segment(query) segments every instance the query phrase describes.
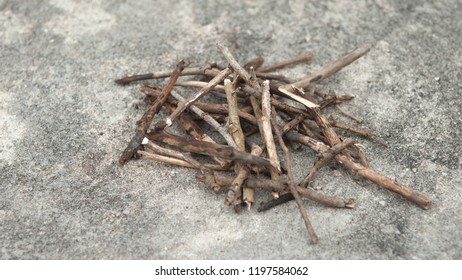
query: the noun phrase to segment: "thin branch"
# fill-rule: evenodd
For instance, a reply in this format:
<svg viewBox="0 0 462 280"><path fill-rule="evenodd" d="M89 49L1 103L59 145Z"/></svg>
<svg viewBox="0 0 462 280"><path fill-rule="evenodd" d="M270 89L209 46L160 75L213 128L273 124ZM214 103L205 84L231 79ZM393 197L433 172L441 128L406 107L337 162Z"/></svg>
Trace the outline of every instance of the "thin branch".
<svg viewBox="0 0 462 280"><path fill-rule="evenodd" d="M224 114L228 115L229 109L228 104L209 103L196 101L194 105L205 112L209 113ZM156 99L160 96L161 92L155 88L145 85L140 86L140 91L153 98ZM245 108L241 108L243 109L238 109L238 113L239 117L249 122L254 125L257 125L257 121L254 116L246 112ZM178 101L173 98L169 98L167 102L173 105L178 105ZM170 114L175 110L167 112ZM182 114L178 117L181 118ZM247 107L250 108L252 107Z"/></svg>
<svg viewBox="0 0 462 280"><path fill-rule="evenodd" d="M204 155L215 156L223 159L234 160L249 164L253 164L269 168L272 167L272 163L267 159L251 155L251 154L239 151L230 146L217 144L201 141L190 139L167 133L164 131L152 131L146 134L146 137L151 140L155 140L178 148L181 150Z"/></svg>
<svg viewBox="0 0 462 280"><path fill-rule="evenodd" d="M144 80L153 79L166 78L171 76L175 71L160 71L158 72L129 76L116 80L114 81L120 85L128 85L129 83ZM210 65L205 65L207 66L201 67L185 68L179 76L196 75L216 76L219 70L214 68Z"/></svg>
<svg viewBox="0 0 462 280"><path fill-rule="evenodd" d="M230 74L231 74L231 69L227 68L223 69L225 70L220 71L220 73L215 76L207 85L207 86L203 88L187 99L181 100L176 109L166 120L166 122L167 126L171 126L173 120L180 114L185 110L191 106L195 101L199 99L203 96L211 91L214 87L220 83Z"/></svg>
<svg viewBox="0 0 462 280"><path fill-rule="evenodd" d="M318 238L313 228L309 219L307 211L304 207L299 194L295 185L293 176L292 167L292 156L289 150L285 144L283 138L282 140L282 135L276 123L276 113L274 110L272 116L273 123L273 127L279 143L285 155L287 168L288 184L290 191L294 197L299 209L310 237L313 244L318 244Z"/></svg>
<svg viewBox="0 0 462 280"><path fill-rule="evenodd" d="M361 164L355 162L348 156L340 154L337 154L334 158L337 162L341 164L346 168L354 172L358 175L374 183L383 188L399 194L406 199L416 204L424 209L429 209L432 203L430 199L424 195L413 189L397 182L384 175L383 175L369 167L366 167ZM330 148L325 144L310 137L301 135L293 131L289 131L285 136L290 140L305 145L318 152L325 152Z"/></svg>
<svg viewBox="0 0 462 280"><path fill-rule="evenodd" d="M201 170L206 169L218 171L222 171L229 170L227 169L229 168L218 165L212 164L203 164L199 167L187 161L180 159L167 156L164 156L152 153L147 151L143 151L139 150L137 153L142 156L150 160L152 160L166 163L179 166L190 168L201 169Z"/></svg>
<svg viewBox="0 0 462 280"><path fill-rule="evenodd" d="M261 109L262 115L261 119L262 121L262 132L263 132L262 136L264 143L266 147L268 158L277 168L271 170L271 177L273 180L277 180L281 171L273 135L271 125L271 109L269 87L269 82L265 80L262 84L262 91L261 95L262 105L262 111Z"/></svg>
<svg viewBox="0 0 462 280"><path fill-rule="evenodd" d="M163 105L167 100L170 94L172 88L181 73L184 69L186 64L182 59L177 65L175 69L172 73L169 80L166 85L163 89L161 95L154 104L150 106L143 116L137 123L135 134L132 138L127 147L124 151L120 157L118 161L120 165L124 165L125 162L133 157L141 144L146 132L149 128L152 122L154 115L158 113L161 109Z"/></svg>
<svg viewBox="0 0 462 280"><path fill-rule="evenodd" d="M302 96L295 94L296 88L293 84L290 88L290 90L288 90L286 86L282 86L278 88L280 92L281 92L287 96L288 97L304 105L309 108L315 108L320 106L314 102L311 101Z"/></svg>
<svg viewBox="0 0 462 280"><path fill-rule="evenodd" d="M350 131L371 139L375 142L387 148L390 146L386 143L386 142L376 135L370 130L369 129L361 128L341 122L336 120L330 117L328 121L331 126L342 129Z"/></svg>
<svg viewBox="0 0 462 280"><path fill-rule="evenodd" d="M225 80L224 82L227 98L229 110L229 127L228 129L232 135L235 142L238 150L245 151L245 138L241 126L239 117L239 113L237 101L237 97L234 92L233 85L230 80ZM245 165L237 164L235 169L237 174L235 181L233 183L234 189L238 188L240 189L242 184L249 175L251 170ZM242 199L245 204L250 208L252 203L255 201L254 196L254 190L250 188L243 188L242 195ZM258 156L262 153L261 148L257 146L252 148L251 154ZM263 58L259 57L250 63L253 63L250 65L261 65L263 62ZM235 207L239 207L236 203L236 196L233 201Z"/></svg>
<svg viewBox="0 0 462 280"><path fill-rule="evenodd" d="M369 46L363 45L349 52L340 58L316 71L311 73L299 81L292 84L293 85L300 88L305 88L313 82L318 83L336 73L345 67L364 55L369 51ZM287 87L288 89L291 87Z"/></svg>
<svg viewBox="0 0 462 280"><path fill-rule="evenodd" d="M241 189L246 181L250 174L250 168L246 165L242 165L238 172L236 177L232 181L229 187L227 194L225 198L225 205L239 205L241 202ZM263 149L256 144L252 144L251 155L257 156L261 155ZM251 199L251 194L247 194L247 200ZM243 195L242 197L245 203L246 201ZM247 187L243 189L245 190L247 188ZM250 201L247 202L251 203Z"/></svg>
<svg viewBox="0 0 462 280"><path fill-rule="evenodd" d="M187 162L194 166L196 168L202 168L202 164L190 156L191 155L184 154L180 152L165 148L158 145L146 138L145 137L142 143L145 147L151 150L155 153L159 155L164 156L176 158Z"/></svg>
<svg viewBox="0 0 462 280"><path fill-rule="evenodd" d="M355 116L348 112L344 109L338 105L336 105L336 107L343 116L344 114L344 116L353 120L360 124L364 122L363 121L360 117Z"/></svg>
<svg viewBox="0 0 462 280"><path fill-rule="evenodd" d="M305 188L297 187L297 190L301 196L329 207L340 208L350 208L350 209L355 207L355 203L353 199L345 199L340 197L323 194L314 190L310 188ZM294 200L294 196L290 193L286 193L277 198L278 199L273 199L261 204L258 209L258 212L266 211L272 208L290 201Z"/></svg>
<svg viewBox="0 0 462 280"><path fill-rule="evenodd" d="M213 127L216 131L220 133L226 141L231 147L236 147L236 145L232 137L225 128L212 117L194 105L190 105L190 107L191 111L201 118ZM174 97L181 102L185 100L182 96L175 92L172 92L172 96Z"/></svg>
<svg viewBox="0 0 462 280"><path fill-rule="evenodd" d="M322 157L314 164L309 173L300 184L301 188L306 188L309 184L309 183L313 181L318 171L328 162L333 159L335 155L341 152L346 148L351 145L355 142L353 139L348 138L332 147L325 152L322 153Z"/></svg>
<svg viewBox="0 0 462 280"><path fill-rule="evenodd" d="M336 196L332 196L320 193L312 189L297 187L298 194L303 197L322 204L329 207L342 208L354 208L355 204L353 199L346 199ZM236 179L231 176L216 172L197 172L196 178L216 191L222 187L232 186L233 182ZM271 179L264 179L260 178L248 177L242 185L248 188L258 189L265 189L277 192L284 192L287 186L287 182L270 180ZM277 198L270 201L259 206L258 211L264 211L283 203L285 199L290 198L286 202L294 199L292 193L286 193Z"/></svg>
<svg viewBox="0 0 462 280"><path fill-rule="evenodd" d="M229 125L228 130L236 144L236 149L243 151L245 150L245 144L243 132L240 124L239 113L236 96L233 92L233 86L230 80L226 79L224 81L225 90L227 98L229 115Z"/></svg>
<svg viewBox="0 0 462 280"><path fill-rule="evenodd" d="M306 119L306 116L301 114L298 115L290 121L285 124L282 129L282 133L285 134L285 133L293 128L302 122Z"/></svg>
<svg viewBox="0 0 462 280"><path fill-rule="evenodd" d="M231 176L216 172L198 172L195 177L200 181L210 186L211 181L212 182L221 187L230 186L232 185L235 178ZM249 177L242 185L249 188L254 188L265 189L280 192L284 191L285 187L284 182L280 181L275 181L267 179Z"/></svg>
<svg viewBox="0 0 462 280"><path fill-rule="evenodd" d="M308 63L311 62L313 56L312 52L307 52L305 53L300 55L294 58L284 61L268 66L261 68L257 71L262 73L269 72L286 67L287 66L304 62Z"/></svg>
<svg viewBox="0 0 462 280"><path fill-rule="evenodd" d="M222 43L218 42L217 41L217 45L232 69L249 85L253 88L259 92L260 92L260 86L257 81L256 81L252 79L250 74L240 65L231 53L228 48L223 45Z"/></svg>
<svg viewBox="0 0 462 280"><path fill-rule="evenodd" d="M256 72L256 77L266 80L275 80L280 81L284 83L289 84L293 82L292 80L282 75L278 74L274 74L266 73Z"/></svg>
<svg viewBox="0 0 462 280"><path fill-rule="evenodd" d="M308 112L312 115L319 128L326 139L326 142L332 147L334 146L341 141L334 129L333 130L331 126L329 121L321 112L319 108L307 108Z"/></svg>
<svg viewBox="0 0 462 280"><path fill-rule="evenodd" d="M207 87L208 82L198 81L181 81L183 82L178 82L174 85L176 86L191 87L197 87L202 88ZM224 86L220 85L217 84L214 88L214 90L224 91Z"/></svg>

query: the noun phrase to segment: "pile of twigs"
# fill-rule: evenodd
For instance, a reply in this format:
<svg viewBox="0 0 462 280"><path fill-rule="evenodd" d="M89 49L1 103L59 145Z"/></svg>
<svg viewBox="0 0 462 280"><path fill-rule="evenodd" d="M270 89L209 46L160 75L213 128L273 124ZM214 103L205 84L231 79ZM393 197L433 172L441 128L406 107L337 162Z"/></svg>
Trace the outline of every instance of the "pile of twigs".
<svg viewBox="0 0 462 280"><path fill-rule="evenodd" d="M318 239L314 231L300 197L304 197L332 207L353 208L354 200L323 194L310 187L319 169L332 159L352 173L398 194L426 210L431 206L431 200L418 192L372 169L361 146L354 139L342 137L336 130L353 132L387 147L386 143L369 130L335 120L324 115L323 110L328 107L333 107L340 113L358 123L363 121L343 110L339 105L354 97L347 95L337 95L319 90L316 85L368 52L369 48L365 46L359 47L335 61L299 80L295 81L282 75L269 73L292 64L311 61L312 53L306 53L293 59L262 68L264 59L260 56L241 67L226 46L216 43L228 63L227 67L211 64L201 67L186 68L185 61L180 61L174 70L126 77L115 82L123 86L131 82L149 79L169 78L163 89L143 84L140 89L146 96L145 100L150 107L136 124L136 132L119 159L121 165L131 158L142 157L171 164L198 169L196 178L216 191L226 186L225 204L233 207L238 212L244 204L249 207L255 202L254 188L269 189L275 198L259 206L260 212L285 202L295 199L313 243L317 243ZM286 141L299 143L317 151L318 158L300 183L294 181L292 156ZM226 144L219 144L204 132L202 123L207 124L221 135ZM184 97L174 90L175 86L201 88L190 97ZM172 134L167 131L174 121L187 133L187 137ZM226 99L227 103L214 103L198 101L206 95ZM207 82L195 80L178 82L179 76L207 77ZM154 117L162 109L170 115L164 120L160 119L153 124ZM284 154L284 165L280 161L277 151L277 144ZM194 156L205 155L209 161ZM253 176L257 173L268 177Z"/></svg>

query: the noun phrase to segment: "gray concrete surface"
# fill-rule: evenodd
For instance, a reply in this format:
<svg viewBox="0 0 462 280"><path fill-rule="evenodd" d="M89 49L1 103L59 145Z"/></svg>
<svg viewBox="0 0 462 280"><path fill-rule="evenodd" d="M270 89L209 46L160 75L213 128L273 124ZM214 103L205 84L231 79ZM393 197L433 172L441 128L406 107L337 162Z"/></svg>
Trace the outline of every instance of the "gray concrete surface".
<svg viewBox="0 0 462 280"><path fill-rule="evenodd" d="M461 135L462 5L460 1L354 1L282 1L278 2L252 1L171 1L76 1L68 0L28 1L0 0L0 259L354 259L462 259L461 171ZM275 62L311 49L315 55L313 63L284 70L287 75L298 77L329 62L358 45L366 43L371 46L371 52L322 84L340 94L354 94L357 98L343 107L365 119L365 126L373 129L392 145L388 150L362 139L374 168L426 194L433 199L433 208L424 211L393 194L368 183L362 186L353 182L342 168L333 166L322 171L314 186L322 192L356 198L357 206L354 210L331 209L305 201L321 243L311 246L295 203L290 203L265 213L257 213L255 209L237 215L223 205L223 194L216 194L194 180L194 171L143 160L130 162L121 169L115 162L133 133L134 121L144 112L142 97L136 86L118 87L112 80L125 75L172 68L179 59L186 59L192 66L223 59L213 43L222 39L243 63L257 55L264 55L267 62ZM313 153L305 148L295 152L296 172L299 180L312 163ZM257 199L262 202L270 197L258 191Z"/></svg>

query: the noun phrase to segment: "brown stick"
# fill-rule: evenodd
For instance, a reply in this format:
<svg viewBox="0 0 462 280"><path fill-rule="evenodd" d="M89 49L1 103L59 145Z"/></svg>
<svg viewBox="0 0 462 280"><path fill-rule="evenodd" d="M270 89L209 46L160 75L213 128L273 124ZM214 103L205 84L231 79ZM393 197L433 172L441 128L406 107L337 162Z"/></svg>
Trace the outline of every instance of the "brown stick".
<svg viewBox="0 0 462 280"><path fill-rule="evenodd" d="M240 65L231 53L228 48L223 45L222 43L218 42L217 41L217 45L220 50L231 67L245 82L253 88L260 92L260 86L257 81L256 81L252 79L250 74Z"/></svg>
<svg viewBox="0 0 462 280"><path fill-rule="evenodd" d="M334 158L338 163L342 164L346 168L357 173L360 176L374 183L383 188L399 194L406 199L416 204L424 209L429 209L432 203L429 198L413 189L399 183L383 175L372 169L355 162L349 157L338 153ZM285 136L290 140L305 145L318 152L326 152L330 147L310 137L301 135L293 131L289 131Z"/></svg>
<svg viewBox="0 0 462 280"><path fill-rule="evenodd" d="M369 47L365 46L361 46L348 53L339 59L327 65L319 70L312 73L307 76L301 80L297 82L291 84L285 85L279 87L279 91L283 93L289 97L301 103L310 108L315 108L319 106L319 105L300 97L293 92L295 92L294 88L304 88L309 87L311 83L315 82L317 83L329 77L337 72L357 59L365 54L369 51Z"/></svg>
<svg viewBox="0 0 462 280"><path fill-rule="evenodd" d="M233 137L234 141L235 141L237 150L241 151L245 151L245 140L243 132L241 127L238 110L237 97L233 92L233 85L230 80L225 80L224 84L228 102L229 112L229 125L228 130ZM250 174L249 168L243 165L238 163L236 166L236 171L237 175L236 179L234 183L239 189L244 181ZM242 195L242 199L245 204L250 208L255 199L254 198L254 190L250 188L243 188ZM263 58L259 57L251 63L259 64L263 63ZM260 152L256 154L251 152L251 154L258 156L262 153ZM234 203L235 207L238 205Z"/></svg>
<svg viewBox="0 0 462 280"><path fill-rule="evenodd" d="M306 188L297 187L297 190L301 196L330 207L343 208L354 208L355 205L353 199L345 199L340 197L327 195L318 192L310 188ZM216 172L211 173L203 172L196 173L196 177L200 181L211 187L216 189L232 185L235 177ZM248 177L242 185L246 187L255 189L255 188L271 190L277 192L284 192L286 188L287 183L282 181L276 181L267 179ZM288 195L292 197L289 201L294 199L292 193L287 193L280 196L283 200ZM258 210L259 212L262 207L262 211L269 210L264 206L260 206ZM276 202L279 206L279 198L271 200L272 203ZM269 208L277 206L275 205Z"/></svg>
<svg viewBox="0 0 462 280"><path fill-rule="evenodd" d="M279 181L281 172L279 160L277 156L273 135L272 134L270 117L271 111L271 104L267 104L271 98L269 94L269 86L266 81L261 88L262 93L264 91L265 97L264 101L261 92L260 96L262 100L262 107L260 110L260 105L256 96L251 95L250 98L252 106L253 107L255 116L257 119L259 130L262 140L267 151L268 157L273 163L277 164L277 168L270 168L270 175L272 180ZM275 198L279 198L279 192L273 192L272 195ZM264 117L263 113L263 109L266 105ZM270 147L268 148L267 144L268 140Z"/></svg>
<svg viewBox="0 0 462 280"><path fill-rule="evenodd" d="M304 105L309 108L314 108L319 107L319 105L309 100L304 97L294 93L296 91L295 86L293 86L289 89L291 90L287 90L286 86L283 86L278 88L280 92L281 92L287 96L288 97Z"/></svg>
<svg viewBox="0 0 462 280"><path fill-rule="evenodd" d="M370 166L370 164L362 147L358 144L356 144L355 147L358 154L359 159L362 165L369 168Z"/></svg>
<svg viewBox="0 0 462 280"><path fill-rule="evenodd" d="M212 143L217 143L213 139L208 136L192 118L188 112L183 112L176 120L182 129L189 135L190 135L196 140L204 141ZM158 98L157 94L157 90L145 85L144 85L139 88L143 93L150 94ZM172 113L176 108L171 104L174 104L176 100L170 98L167 100L171 103L166 103L163 108L169 113ZM229 166L231 162L215 157L212 158L223 167Z"/></svg>
<svg viewBox="0 0 462 280"><path fill-rule="evenodd" d="M233 205L235 206L240 204L241 202L240 198L241 194L241 189L250 174L250 169L247 165L242 165L238 172L236 177L231 183L225 198L225 205ZM259 156L262 152L262 148L255 144L252 144L252 149L251 154L255 156ZM244 195L243 197L244 202L246 202ZM247 201L250 203L255 201ZM252 194L246 194L249 196ZM246 187L245 189L250 187Z"/></svg>
<svg viewBox="0 0 462 280"><path fill-rule="evenodd" d="M265 73L257 72L256 75L258 78L266 80L275 80L280 81L287 84L294 82L292 80L282 75L276 74Z"/></svg>
<svg viewBox="0 0 462 280"><path fill-rule="evenodd" d="M291 192L297 204L303 219L307 230L311 238L313 244L318 244L318 238L313 228L309 219L307 211L304 207L299 194L295 185L293 176L292 167L292 156L290 152L285 144L283 138L282 140L282 135L276 123L276 113L277 112L273 111L272 118L274 131L277 137L279 143L285 155L286 161L288 181L288 185Z"/></svg>
<svg viewBox="0 0 462 280"><path fill-rule="evenodd" d="M330 126L330 122L329 121L321 112L318 108L313 108L315 109L308 108L308 111L313 115L314 119L322 133L326 139L327 143L332 147L339 143L340 139L334 129Z"/></svg>
<svg viewBox="0 0 462 280"><path fill-rule="evenodd" d="M194 105L189 105L191 111L201 118L213 127L216 131L220 133L228 144L228 145L232 147L236 147L236 145L232 137L225 128L212 117ZM184 102L184 98L176 92L172 92L172 96L179 100L180 102Z"/></svg>
<svg viewBox="0 0 462 280"><path fill-rule="evenodd" d="M245 69L251 69L249 68L259 69L259 68L264 62L264 58L260 56L259 56L246 63L243 67Z"/></svg>
<svg viewBox="0 0 462 280"><path fill-rule="evenodd" d="M139 150L138 153L139 154L144 157L148 159L175 165L189 168L202 169L204 168L207 169L218 171L228 170L228 168L217 165L211 164L203 164L199 167L194 164L192 164L189 162L181 159L164 156L144 151Z"/></svg>
<svg viewBox="0 0 462 280"><path fill-rule="evenodd" d="M369 51L369 46L363 45L351 51L335 61L308 75L299 81L290 85L294 85L295 87L304 88L311 84L313 82L320 82L336 73L346 66L350 64L365 54ZM285 89L290 89L289 85Z"/></svg>
<svg viewBox="0 0 462 280"><path fill-rule="evenodd" d="M116 80L114 81L120 85L128 85L129 83L144 80L153 79L166 78L171 76L175 71L160 71L158 72L129 76ZM214 68L213 69L211 65L207 65L203 67L199 67L185 68L179 76L193 75L197 75L216 76L219 70Z"/></svg>
<svg viewBox="0 0 462 280"><path fill-rule="evenodd" d="M224 114L228 114L229 108L227 104L209 103L202 102L196 101L194 105L205 112L209 113ZM140 91L151 97L156 98L160 96L161 92L154 88L143 84L140 88ZM239 117L249 122L254 125L258 125L257 124L256 118L252 115L248 113L243 109L238 110ZM174 99L169 97L168 102L171 104L176 105L179 103ZM173 112L174 108L172 111L169 111L169 115ZM180 118L183 115L179 115Z"/></svg>
<svg viewBox="0 0 462 280"><path fill-rule="evenodd" d="M135 134L132 138L127 147L124 151L120 157L118 161L120 165L124 165L125 162L133 157L141 144L146 132L149 128L152 122L154 115L158 113L168 98L172 88L181 73L186 65L184 61L180 61L171 75L169 80L166 85L163 89L161 95L153 105L147 110L143 116L137 123Z"/></svg>
<svg viewBox="0 0 462 280"><path fill-rule="evenodd" d="M349 146L356 142L352 139L348 138L332 147L325 152L322 153L322 158L321 158L314 164L309 173L300 184L301 188L306 188L309 184L309 183L313 181L318 171L328 162L333 159L335 155L339 153Z"/></svg>
<svg viewBox="0 0 462 280"><path fill-rule="evenodd" d="M222 187L227 186L231 186L235 178L233 176L225 175L221 173L215 172L210 173L206 172L196 173L196 178L200 181L210 186L209 182L213 182ZM280 180L279 182L267 179L248 177L243 185L250 188L257 188L264 189L281 192L285 189L284 183Z"/></svg>
<svg viewBox="0 0 462 280"><path fill-rule="evenodd" d="M329 207L340 208L350 208L350 209L355 207L355 203L353 199L345 199L340 197L323 194L316 191L310 188L305 188L297 187L297 190L301 196ZM285 193L278 198L270 200L265 203L261 204L258 209L258 212L266 211L272 208L290 201L294 200L294 196L290 193Z"/></svg>
<svg viewBox="0 0 462 280"><path fill-rule="evenodd" d="M261 94L262 106L262 117L261 115L262 130L263 134L262 135L263 141L266 147L268 158L277 168L270 170L272 179L277 181L279 179L279 175L281 171L280 166L273 135L271 125L271 107L270 100L269 83L268 81L264 81L261 88L262 90Z"/></svg>
<svg viewBox="0 0 462 280"><path fill-rule="evenodd" d="M228 121L229 123L228 130L236 144L236 149L243 151L245 150L245 144L243 132L240 123L236 95L233 94L233 86L230 80L225 79L224 83L228 104L228 109L229 113L228 114L229 118Z"/></svg>
<svg viewBox="0 0 462 280"><path fill-rule="evenodd" d="M194 166L196 168L201 168L202 164L193 158L189 155L176 151L162 147L150 141L146 138L145 137L142 143L145 147L146 147L151 150L155 153L159 155L164 156L176 158L187 162Z"/></svg>
<svg viewBox="0 0 462 280"><path fill-rule="evenodd" d="M363 120L359 117L355 116L348 112L338 105L336 105L336 107L342 115L355 121L358 123L363 123Z"/></svg>
<svg viewBox="0 0 462 280"><path fill-rule="evenodd" d="M174 112L166 119L166 122L167 126L170 126L175 118L185 110L191 106L195 101L199 99L203 96L208 93L217 85L221 82L230 74L231 74L231 69L227 68L225 68L208 83L206 87L203 88L197 92L189 98L184 100L180 100L178 106Z"/></svg>
<svg viewBox="0 0 462 280"><path fill-rule="evenodd" d="M174 85L176 86L191 87L195 87L202 88L207 87L208 82L198 81L181 81L183 82L178 82ZM214 90L219 91L224 91L224 86L220 85L216 85L214 88Z"/></svg>
<svg viewBox="0 0 462 280"><path fill-rule="evenodd" d="M330 125L335 127L353 132L365 137L369 138L375 142L383 146L388 148L389 146L386 142L379 137L374 134L371 130L363 128L361 128L341 122L336 120L330 117L328 121Z"/></svg>
<svg viewBox="0 0 462 280"><path fill-rule="evenodd" d="M229 112L229 116L228 121L229 122L228 131L231 135L233 139L236 144L236 149L240 151L245 151L245 144L244 135L241 127L238 113L237 100L236 95L233 95L233 85L229 79L225 79L224 82L225 91L228 103ZM235 207L240 207L241 201L241 187L248 175L241 171L243 170L243 165L239 163L235 165L235 172L238 174L232 185L229 189L226 197L225 198L225 205L232 205Z"/></svg>
<svg viewBox="0 0 462 280"><path fill-rule="evenodd" d="M294 58L284 61L268 66L261 68L257 71L262 73L269 72L286 67L287 66L304 62L308 62L307 63L311 62L313 56L312 52L307 52L305 53L300 55Z"/></svg>
<svg viewBox="0 0 462 280"><path fill-rule="evenodd" d="M207 155L229 160L234 160L249 164L253 164L269 168L272 167L271 162L267 159L251 155L251 154L239 151L229 146L217 144L185 138L167 133L163 131L152 131L146 134L146 137L151 140L155 140L178 148L182 150L194 153Z"/></svg>
<svg viewBox="0 0 462 280"><path fill-rule="evenodd" d="M339 154L335 157L338 162L340 162L347 168L355 172L360 176L371 181L380 186L391 191L395 192L399 194L408 200L415 203L424 209L429 209L431 205L431 200L424 195L416 191L385 176L370 168L368 168L351 160L347 156Z"/></svg>
<svg viewBox="0 0 462 280"><path fill-rule="evenodd" d="M282 129L282 133L285 134L285 133L293 128L302 122L306 119L306 116L301 114L298 115L290 121L285 124Z"/></svg>

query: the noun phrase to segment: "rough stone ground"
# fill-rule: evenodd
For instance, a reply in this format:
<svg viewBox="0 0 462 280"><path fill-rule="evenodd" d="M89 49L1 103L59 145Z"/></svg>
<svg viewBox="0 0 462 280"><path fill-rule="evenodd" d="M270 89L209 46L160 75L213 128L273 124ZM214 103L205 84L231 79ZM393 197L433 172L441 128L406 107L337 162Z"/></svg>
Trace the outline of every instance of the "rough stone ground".
<svg viewBox="0 0 462 280"><path fill-rule="evenodd" d="M355 1L354 6L347 1L233 1L229 3L224 1L74 1L70 0L28 1L0 0L0 228L0 259L374 259L462 259L461 152L462 6L460 1ZM265 213L257 213L255 208L237 215L223 205L223 194L216 194L194 180L194 171L145 160L130 162L122 169L115 162L134 131L134 122L146 109L136 86L118 87L112 80L125 75L172 68L179 59L185 59L192 65L201 65L205 62L225 62L213 43L221 39L242 62L262 54L269 64L311 50L316 55L312 64L286 69L285 74L298 77L329 62L364 42L371 46L371 52L322 84L340 94L354 94L357 98L343 107L365 119L365 126L373 129L392 146L387 150L362 138L374 168L426 194L433 199L432 209L425 211L389 192L368 183L361 186L353 182L342 168L332 165L321 172L314 186L322 192L356 198L357 206L354 210L330 209L305 200L305 204L321 242L311 246L295 203L289 203ZM314 154L303 147L295 153L296 172L299 180L311 165ZM262 201L269 199L268 194L257 192L257 200Z"/></svg>

